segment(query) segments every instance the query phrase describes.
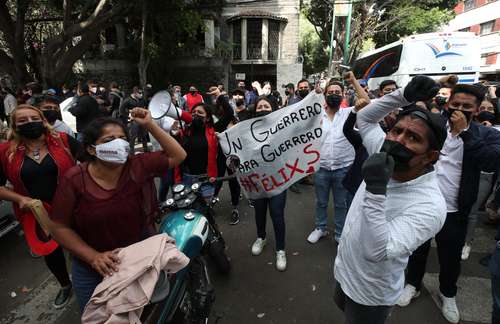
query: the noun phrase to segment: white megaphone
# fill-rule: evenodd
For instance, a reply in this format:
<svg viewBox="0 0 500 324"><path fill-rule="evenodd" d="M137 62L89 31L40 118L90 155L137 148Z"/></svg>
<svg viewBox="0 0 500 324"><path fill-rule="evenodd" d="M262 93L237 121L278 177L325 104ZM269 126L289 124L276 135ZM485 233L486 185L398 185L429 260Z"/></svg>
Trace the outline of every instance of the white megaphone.
<svg viewBox="0 0 500 324"><path fill-rule="evenodd" d="M190 114L175 106L172 102L171 97L168 91L164 90L156 93L151 100L148 107L151 114L152 118L157 120L161 119L166 116L170 117L177 120L181 120L185 121L189 123L192 119Z"/></svg>

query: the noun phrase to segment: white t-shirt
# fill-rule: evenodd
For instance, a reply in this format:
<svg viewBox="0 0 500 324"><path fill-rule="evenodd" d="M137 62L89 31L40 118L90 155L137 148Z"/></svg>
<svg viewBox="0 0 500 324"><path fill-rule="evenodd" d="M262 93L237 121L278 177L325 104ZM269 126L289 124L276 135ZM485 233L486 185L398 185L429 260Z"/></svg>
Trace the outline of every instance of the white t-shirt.
<svg viewBox="0 0 500 324"><path fill-rule="evenodd" d="M323 130L320 163L320 167L327 170L335 170L347 167L353 163L355 156L355 152L353 147L343 134L343 126L350 113L353 108L340 108L335 114L333 119L331 121L326 112L322 115L322 132Z"/></svg>

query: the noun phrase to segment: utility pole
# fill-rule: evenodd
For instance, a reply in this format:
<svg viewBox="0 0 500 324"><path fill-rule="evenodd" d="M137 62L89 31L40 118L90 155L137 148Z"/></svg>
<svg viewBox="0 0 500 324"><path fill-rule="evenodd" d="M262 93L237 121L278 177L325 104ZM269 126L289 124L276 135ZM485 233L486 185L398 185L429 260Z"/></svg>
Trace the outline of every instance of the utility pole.
<svg viewBox="0 0 500 324"><path fill-rule="evenodd" d="M351 23L352 13L352 2L349 2L348 7L348 14L346 24L345 40L344 47L344 56L343 61L344 65L348 65L349 61L349 50L350 44L349 46L350 38Z"/></svg>
<svg viewBox="0 0 500 324"><path fill-rule="evenodd" d="M331 76L333 71L333 59L334 41L335 21L335 0L332 0L332 18L331 37L330 41L329 58L328 71L328 75Z"/></svg>

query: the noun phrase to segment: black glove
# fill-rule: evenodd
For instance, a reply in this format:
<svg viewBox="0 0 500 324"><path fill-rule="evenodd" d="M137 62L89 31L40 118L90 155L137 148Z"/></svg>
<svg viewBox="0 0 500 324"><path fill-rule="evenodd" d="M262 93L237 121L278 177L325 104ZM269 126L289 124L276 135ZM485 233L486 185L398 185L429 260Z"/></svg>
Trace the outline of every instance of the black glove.
<svg viewBox="0 0 500 324"><path fill-rule="evenodd" d="M386 195L387 185L393 173L395 163L393 158L385 152L381 152L372 155L365 161L362 167L362 173L364 180L366 184L366 190L373 194L380 195Z"/></svg>
<svg viewBox="0 0 500 324"><path fill-rule="evenodd" d="M438 84L432 79L426 76L422 75L417 75L407 85L404 90L404 96L408 102L427 101L434 97L438 92L440 88Z"/></svg>

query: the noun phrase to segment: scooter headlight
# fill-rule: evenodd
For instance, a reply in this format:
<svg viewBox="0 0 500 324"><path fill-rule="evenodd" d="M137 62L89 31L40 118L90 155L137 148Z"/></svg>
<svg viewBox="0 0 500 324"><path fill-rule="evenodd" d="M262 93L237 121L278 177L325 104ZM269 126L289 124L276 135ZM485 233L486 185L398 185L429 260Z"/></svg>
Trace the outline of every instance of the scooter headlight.
<svg viewBox="0 0 500 324"><path fill-rule="evenodd" d="M200 184L198 183L194 183L193 185L192 183L191 190L196 192L197 191L200 189Z"/></svg>
<svg viewBox="0 0 500 324"><path fill-rule="evenodd" d="M186 187L182 184L178 184L173 187L173 191L174 193L178 193L182 192L185 188Z"/></svg>

